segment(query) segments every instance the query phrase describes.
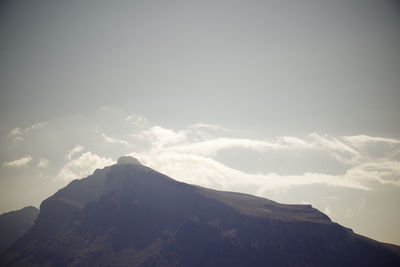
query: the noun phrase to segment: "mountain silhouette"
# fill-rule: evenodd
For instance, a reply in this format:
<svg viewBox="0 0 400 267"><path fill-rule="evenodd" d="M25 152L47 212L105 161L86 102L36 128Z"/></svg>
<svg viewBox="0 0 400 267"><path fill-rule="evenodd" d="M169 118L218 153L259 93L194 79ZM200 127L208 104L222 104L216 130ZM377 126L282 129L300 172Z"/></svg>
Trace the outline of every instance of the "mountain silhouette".
<svg viewBox="0 0 400 267"><path fill-rule="evenodd" d="M96 171L86 178L72 181L70 184L42 202L39 216L31 229L1 256L1 266L192 266L213 266L217 267L254 266L400 266L400 258L399 247L378 242L356 234L351 230L331 221L328 216L308 205L285 205L267 199L239 193L217 191L176 181L143 165L136 159L129 157L123 157L114 165Z"/></svg>
<svg viewBox="0 0 400 267"><path fill-rule="evenodd" d="M8 212L0 215L0 252L6 249L11 246L14 242L26 233L32 226L39 212L39 210L33 206L29 206L19 210L13 211Z"/></svg>

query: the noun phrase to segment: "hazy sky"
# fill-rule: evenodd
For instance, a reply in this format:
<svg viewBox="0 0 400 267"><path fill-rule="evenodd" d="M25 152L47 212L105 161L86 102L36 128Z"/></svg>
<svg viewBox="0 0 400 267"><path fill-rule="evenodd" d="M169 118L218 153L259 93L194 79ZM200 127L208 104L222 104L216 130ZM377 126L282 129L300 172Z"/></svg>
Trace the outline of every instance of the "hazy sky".
<svg viewBox="0 0 400 267"><path fill-rule="evenodd" d="M12 1L0 2L0 213L32 204L36 205L73 179L85 177L95 169L111 164L121 155L132 154L149 166L179 180L218 189L246 192L286 203L308 203L328 214L331 218L356 232L382 241L400 244L400 132L400 5L394 1L139 1Z"/></svg>

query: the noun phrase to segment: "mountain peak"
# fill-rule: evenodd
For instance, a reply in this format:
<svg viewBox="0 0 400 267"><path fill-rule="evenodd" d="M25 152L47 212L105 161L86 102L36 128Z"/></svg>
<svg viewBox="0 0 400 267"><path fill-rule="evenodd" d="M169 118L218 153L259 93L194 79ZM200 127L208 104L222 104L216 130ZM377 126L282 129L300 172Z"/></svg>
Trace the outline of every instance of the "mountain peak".
<svg viewBox="0 0 400 267"><path fill-rule="evenodd" d="M137 159L126 156L119 159L116 167L105 168L86 178L75 180L49 198L42 202L40 212L33 226L6 251L0 255L0 266L14 267L25 266L118 266L227 267L251 266L255 267L271 265L284 267L295 266L381 266L396 267L400 265L399 247L392 245L388 245L360 236L332 221L324 214L310 206L281 204L267 199L240 193L218 191L179 182L147 167L143 167Z"/></svg>
<svg viewBox="0 0 400 267"><path fill-rule="evenodd" d="M142 165L139 160L131 156L123 156L119 158L117 162L118 165L123 164L141 165Z"/></svg>

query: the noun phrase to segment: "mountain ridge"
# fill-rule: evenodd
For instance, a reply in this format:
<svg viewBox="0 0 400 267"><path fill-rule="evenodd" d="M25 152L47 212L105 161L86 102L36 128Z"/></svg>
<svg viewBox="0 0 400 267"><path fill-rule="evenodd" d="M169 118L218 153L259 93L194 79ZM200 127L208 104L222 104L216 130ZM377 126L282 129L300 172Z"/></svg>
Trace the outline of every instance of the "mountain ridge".
<svg viewBox="0 0 400 267"><path fill-rule="evenodd" d="M140 164L137 160L125 159L123 164L116 164L97 171L86 178L75 180L49 198L42 202L39 215L34 226L5 253L1 257L1 266L201 266L301 266L351 266L361 263L365 266L399 266L400 257L395 248L389 249L386 245L358 235L351 230L331 221L328 216L308 205L293 205L281 204L267 199L245 194L213 190L180 182Z"/></svg>

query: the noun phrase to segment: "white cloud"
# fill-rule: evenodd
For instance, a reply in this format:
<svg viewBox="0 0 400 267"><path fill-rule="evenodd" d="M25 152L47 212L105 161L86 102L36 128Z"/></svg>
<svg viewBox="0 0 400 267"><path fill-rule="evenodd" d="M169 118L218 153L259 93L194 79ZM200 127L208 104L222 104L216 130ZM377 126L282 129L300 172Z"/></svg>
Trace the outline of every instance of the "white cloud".
<svg viewBox="0 0 400 267"><path fill-rule="evenodd" d="M15 136L14 139L14 141L18 142L25 141L23 140L25 139L20 136Z"/></svg>
<svg viewBox="0 0 400 267"><path fill-rule="evenodd" d="M211 136L204 136L199 130L200 142L196 135L196 127L190 126L190 136L188 130L177 131L159 126L154 126L147 130L144 130L137 135L146 140L151 145L146 149L131 153L146 165L182 181L224 190L243 191L254 194L263 195L272 190L294 186L316 184L320 184L366 190L371 190L377 185L400 186L400 166L398 160L385 158L373 159L359 146L349 142L349 137L332 137L315 133L310 134L307 138L300 138L292 136L283 136L268 140ZM312 151L325 153L340 164L344 164L345 172L341 174L331 174L307 171L299 175L279 175L275 173L250 173L229 167L218 161L217 156L218 152L225 149L236 149L238 148L249 150L259 153L274 153L274 151L290 151L300 154L306 151Z"/></svg>
<svg viewBox="0 0 400 267"><path fill-rule="evenodd" d="M116 144L129 145L127 141L123 140L110 137L103 133L102 134L103 140L107 143Z"/></svg>
<svg viewBox="0 0 400 267"><path fill-rule="evenodd" d="M225 149L242 148L260 152L274 150L322 150L330 152L332 157L342 162L348 163L351 160L358 158L359 152L338 139L319 135L315 133L310 134L308 141L297 137L287 136L278 137L271 140L263 140L243 138L212 137L208 136L206 140L197 141L189 140L189 142L181 142L186 140L188 136L186 131L181 131L177 132L170 129L165 129L159 126L155 126L149 131L154 135L158 137L151 141L158 141L162 143L162 147L167 147L171 150L183 152L190 152L196 154L212 156ZM175 139L179 132L180 140ZM148 138L151 134L147 133ZM200 133L203 138L205 136Z"/></svg>
<svg viewBox="0 0 400 267"><path fill-rule="evenodd" d="M6 162L2 165L4 166L9 167L19 167L26 166L32 159L32 157L28 155L26 156L21 158L13 161Z"/></svg>
<svg viewBox="0 0 400 267"><path fill-rule="evenodd" d="M355 149L341 141L337 138L333 138L326 135L322 136L316 133L313 133L309 135L311 139L314 146L331 150L333 152L337 152L346 153L347 155L356 156L358 155L358 153Z"/></svg>
<svg viewBox="0 0 400 267"><path fill-rule="evenodd" d="M212 124L208 124L200 122L189 126L187 127L190 129L205 129L218 131L222 131L229 132L229 130L225 128L218 125Z"/></svg>
<svg viewBox="0 0 400 267"><path fill-rule="evenodd" d="M177 179L182 181L225 190L240 191L260 195L266 195L271 190L278 190L296 186L303 186L313 184L321 184L329 186L353 188L363 190L372 190L380 186L393 186L400 187L400 143L399 139L389 138L373 137L365 135L349 136L330 136L322 134L314 133L304 137L290 136L282 136L267 139L237 138L232 131L227 137L228 130L217 125L202 123L197 123L182 129L170 129L155 125L148 126L146 119L134 114L123 118L128 122L142 125L134 130L133 139L125 140L109 136L102 132L96 133L100 135L105 144L119 144L125 147L134 144L137 150L132 154L146 165ZM325 172L323 168L307 167L301 167L301 172L293 171L281 172L280 168L268 167L268 171L255 172L247 171L221 161L229 154L219 153L224 150L230 150L234 152L239 149L250 151L251 155L256 154L253 159L262 158L255 164L262 165L262 160L272 158L275 152L280 157L296 155L292 160L302 159L303 155L310 155L309 160L322 155L321 160L331 161L339 171ZM105 166L100 162L111 162L106 158L101 158L89 152L82 154L85 150L84 145L77 145L70 150L66 152L66 158L69 162L60 170L59 177L68 180L81 177L88 174L88 170L94 170L89 166ZM26 132L42 127L47 123L37 123L25 129L15 128L10 131L9 135L13 137L21 137ZM4 166L22 166L30 162L22 160L4 163ZM37 168L44 168L49 164L45 159L38 161ZM81 162L85 158L95 160L87 165ZM376 154L373 150L376 146L379 150ZM246 165L246 161L241 161L242 167ZM232 157L236 157L236 153L231 153ZM375 145L366 147L370 143ZM386 151L382 152L383 147Z"/></svg>
<svg viewBox="0 0 400 267"><path fill-rule="evenodd" d="M39 161L37 165L37 168L43 169L48 167L49 161L47 159L43 158L39 159Z"/></svg>
<svg viewBox="0 0 400 267"><path fill-rule="evenodd" d="M38 122L26 128L22 129L18 127L11 129L9 133L9 136L20 136L24 134L28 133L33 130L42 128L43 126L47 125L47 122Z"/></svg>
<svg viewBox="0 0 400 267"><path fill-rule="evenodd" d="M145 124L146 122L146 118L145 118L141 116L136 114L132 114L132 115L126 117L125 120L132 124L136 126L141 126Z"/></svg>
<svg viewBox="0 0 400 267"><path fill-rule="evenodd" d="M285 148L298 149L311 149L315 147L316 146L312 143L305 140L303 140L299 138L291 136L283 136L277 138L277 142L282 148L287 147Z"/></svg>
<svg viewBox="0 0 400 267"><path fill-rule="evenodd" d="M46 122L38 122L26 128L22 129L19 127L14 128L10 130L9 135L11 137L13 137L14 141L22 141L24 140L23 135L25 135L32 131L33 130L39 129L46 125L48 123Z"/></svg>
<svg viewBox="0 0 400 267"><path fill-rule="evenodd" d="M343 139L355 145L363 144L368 143L377 143L379 142L396 144L400 144L400 140L398 139L391 138L375 137L370 136L366 135L358 135L354 136L344 136Z"/></svg>
<svg viewBox="0 0 400 267"><path fill-rule="evenodd" d="M95 169L102 168L106 166L111 165L115 163L112 159L99 156L90 152L84 152L78 159L73 159L64 165L59 172L57 176L60 179L67 181L86 177L92 173L93 173Z"/></svg>
<svg viewBox="0 0 400 267"><path fill-rule="evenodd" d="M197 184L203 186L224 190L240 191L260 195L265 195L270 190L299 185L319 184L323 184L331 186L337 186L368 190L368 187L360 183L359 179L351 179L347 173L342 176L336 176L309 172L302 175L279 175L275 173L259 174L253 174L244 172L227 166L209 157L198 155L170 151L161 153L160 152L138 153L131 153L132 156L136 157L146 165L181 181Z"/></svg>
<svg viewBox="0 0 400 267"><path fill-rule="evenodd" d="M378 161L372 161L363 163L355 166L348 171L352 177L361 181L365 184L371 185L372 184L389 185L400 186L400 162L396 161L390 161L380 160Z"/></svg>
<svg viewBox="0 0 400 267"><path fill-rule="evenodd" d="M144 137L148 139L153 144L153 148L160 149L161 149L166 146L172 145L177 143L181 143L185 141L186 139L186 132L184 131L175 131L171 129L167 129L159 126L154 126L149 129L144 131L141 133L141 137Z"/></svg>
<svg viewBox="0 0 400 267"><path fill-rule="evenodd" d="M235 148L243 148L258 151L262 151L266 149L277 149L281 147L281 145L277 143L272 143L265 141L240 138L218 138L199 142L189 143L182 145L170 147L168 149L181 152L188 152L193 153L199 155L210 156L215 155L219 151L224 149Z"/></svg>
<svg viewBox="0 0 400 267"><path fill-rule="evenodd" d="M39 129L48 124L46 123L48 122L39 122L37 123L36 123L25 129L23 130L26 132L28 132L35 129Z"/></svg>
<svg viewBox="0 0 400 267"><path fill-rule="evenodd" d="M9 136L12 137L22 135L22 132L20 128L18 127L11 129L9 133Z"/></svg>
<svg viewBox="0 0 400 267"><path fill-rule="evenodd" d="M76 146L71 149L72 150L67 151L66 158L66 159L71 160L74 155L84 150L85 148L85 147L80 145L76 145Z"/></svg>

